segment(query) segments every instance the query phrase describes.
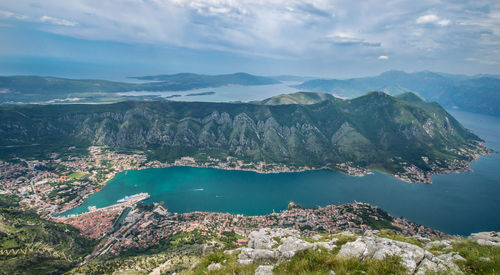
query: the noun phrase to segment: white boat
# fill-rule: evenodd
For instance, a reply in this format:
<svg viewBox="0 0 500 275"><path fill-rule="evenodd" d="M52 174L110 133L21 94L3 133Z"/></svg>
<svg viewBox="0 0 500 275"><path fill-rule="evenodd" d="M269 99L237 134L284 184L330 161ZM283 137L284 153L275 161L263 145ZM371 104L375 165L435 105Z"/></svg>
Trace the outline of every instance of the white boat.
<svg viewBox="0 0 500 275"><path fill-rule="evenodd" d="M137 193L139 194L129 195L131 196L126 196L121 199L117 200L118 203L121 203L133 200L142 200L146 199L150 197L148 193Z"/></svg>

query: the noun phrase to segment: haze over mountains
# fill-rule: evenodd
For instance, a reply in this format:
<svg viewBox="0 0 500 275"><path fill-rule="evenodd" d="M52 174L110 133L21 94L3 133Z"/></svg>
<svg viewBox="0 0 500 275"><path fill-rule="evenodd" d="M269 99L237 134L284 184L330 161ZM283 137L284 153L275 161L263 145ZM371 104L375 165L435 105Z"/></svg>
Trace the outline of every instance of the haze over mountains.
<svg viewBox="0 0 500 275"><path fill-rule="evenodd" d="M205 75L186 73L178 73L180 74L135 77L129 77L140 80L147 80L152 81L147 83L134 83L118 82L95 79L71 79L54 77L32 76L0 76L0 89L5 94L11 92L16 93L38 93L43 94L58 93L85 92L113 92L138 91L142 90L147 91L179 91L209 87L216 87L228 85L266 85L279 83L280 82L272 78L252 75L245 73L238 73L222 75Z"/></svg>
<svg viewBox="0 0 500 275"><path fill-rule="evenodd" d="M205 75L186 73L133 77L129 77L147 82L143 83L130 83L88 79L71 79L51 77L29 76L0 76L0 103L56 101L65 98L88 98L88 102L103 96L110 97L115 101L142 99L157 100L162 98L154 97L133 97L115 94L131 91L177 91L233 85L241 85L245 86L278 84L282 81L305 81L293 87L303 90L332 93L340 97L353 98L370 91L383 91L389 94L394 95L410 92L417 93L428 101L436 101L445 107L493 115L500 116L500 77L496 75L478 75L472 76L438 73L426 71L411 73L400 71L388 71L377 76L346 79L313 79L309 77L291 76L278 76L272 77L258 76L245 73L239 73L220 75Z"/></svg>
<svg viewBox="0 0 500 275"><path fill-rule="evenodd" d="M429 101L436 101L446 107L493 115L500 115L500 78L496 75L482 75L470 76L445 74L426 71L412 73L408 73L401 71L388 71L377 76L347 79L342 80L336 79L317 79L308 81L296 86L298 88L313 91L333 93L339 96L352 98L363 94L368 91L382 91L393 95L405 92L412 91L417 93Z"/></svg>
<svg viewBox="0 0 500 275"><path fill-rule="evenodd" d="M203 75L187 73L178 73L180 74L136 77L130 77L141 80L149 80L145 83L138 83L118 82L95 79L71 79L54 77L32 76L0 76L0 104L5 103L51 103L51 101L59 102L68 99L87 103L107 101L112 102L128 100L161 99L154 96L134 97L116 94L120 92L141 91L185 91L195 89L233 85L243 85L247 86L276 84L280 82L272 78L252 75L245 73L239 73L220 75Z"/></svg>

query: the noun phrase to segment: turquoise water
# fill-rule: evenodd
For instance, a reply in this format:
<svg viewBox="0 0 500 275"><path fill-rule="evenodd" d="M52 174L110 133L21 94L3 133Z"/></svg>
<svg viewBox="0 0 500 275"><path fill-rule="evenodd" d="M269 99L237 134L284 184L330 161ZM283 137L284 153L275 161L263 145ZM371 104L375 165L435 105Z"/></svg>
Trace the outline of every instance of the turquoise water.
<svg viewBox="0 0 500 275"><path fill-rule="evenodd" d="M357 201L380 206L395 216L403 216L415 222L453 234L468 234L472 232L491 230L500 230L500 154L487 155L472 163L473 173L466 173L432 176L434 184L409 184L378 172L362 177L353 177L327 170L294 173L260 174L252 172L184 167L177 167L124 172L119 174L100 191L89 197L80 207L70 210L66 214L80 213L86 211L87 207L93 205L100 207L111 205L124 196L147 191L152 197L145 202L164 202L170 211L182 213L199 210L238 213L250 215L265 214L285 209L290 201L309 207L339 204ZM500 118L454 111L450 112L467 127L473 130L485 140L490 148L500 151Z"/></svg>
<svg viewBox="0 0 500 275"><path fill-rule="evenodd" d="M190 101L213 102L229 102L240 101L245 102L266 99L279 94L286 94L295 92L299 90L289 86L296 84L301 84L297 82L288 82L284 83L269 85L245 86L235 85L225 86L213 88L208 88L196 89L185 91L139 91L122 93L125 95L131 96L148 95L156 95L164 97L175 95L180 95L180 97L171 98L171 100L180 101ZM186 96L187 94L198 93L204 93L206 92L214 92L213 94L192 96Z"/></svg>

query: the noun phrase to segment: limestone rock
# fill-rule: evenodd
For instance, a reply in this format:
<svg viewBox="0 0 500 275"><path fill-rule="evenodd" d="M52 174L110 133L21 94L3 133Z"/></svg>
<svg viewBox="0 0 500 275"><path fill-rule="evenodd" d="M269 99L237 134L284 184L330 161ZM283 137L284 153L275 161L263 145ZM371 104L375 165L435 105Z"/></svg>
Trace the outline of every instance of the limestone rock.
<svg viewBox="0 0 500 275"><path fill-rule="evenodd" d="M424 275L430 272L433 273L456 274L464 274L455 263L457 261L464 261L465 259L453 251L452 253L442 255L435 257L427 257L422 261L418 267L418 271L414 273L417 275Z"/></svg>
<svg viewBox="0 0 500 275"><path fill-rule="evenodd" d="M447 240L440 240L442 241L437 240L439 241L434 241L430 242L425 245L425 249L430 249L434 247L443 246L446 248L452 248L451 241Z"/></svg>
<svg viewBox="0 0 500 275"><path fill-rule="evenodd" d="M297 230L285 228L274 229L272 230L268 228L263 228L258 231L254 231L250 233L248 247L256 249L271 249L273 246L279 244L275 240L275 238L281 238L290 236L297 237L301 234Z"/></svg>
<svg viewBox="0 0 500 275"><path fill-rule="evenodd" d="M238 263L243 264L249 264L254 262L265 263L272 263L278 261L279 257L279 253L275 250L259 249L247 248L243 248L238 256Z"/></svg>
<svg viewBox="0 0 500 275"><path fill-rule="evenodd" d="M387 256L396 255L401 257L402 263L409 271L411 273L415 272L418 264L422 261L425 255L424 249L415 245L384 238L368 236L362 236L355 241L344 244L339 252L339 256L349 257L353 257L361 259L374 258L372 259L382 260Z"/></svg>
<svg viewBox="0 0 500 275"><path fill-rule="evenodd" d="M452 274L463 274L455 262L458 261L464 261L465 259L455 252L436 256L421 247L407 243L379 237L372 234L365 234L365 236L359 237L353 242L345 243L339 252L339 256L350 257L354 257L360 259L374 259L381 260L388 256L393 255L401 257L402 263L408 270L408 274L425 274L429 272ZM435 246L442 245L451 247L451 243L446 240L428 243L427 248L431 248Z"/></svg>
<svg viewBox="0 0 500 275"><path fill-rule="evenodd" d="M316 241L319 241L322 237L322 236L318 234L311 237L311 238Z"/></svg>
<svg viewBox="0 0 500 275"><path fill-rule="evenodd" d="M289 237L282 239L282 243L278 248L279 253L280 251L280 259L288 259L292 258L295 254L296 252L308 249L313 247L313 244L297 238L295 237Z"/></svg>
<svg viewBox="0 0 500 275"><path fill-rule="evenodd" d="M470 239L475 240L478 244L483 245L500 247L500 233L492 231L493 232L484 232L474 233L469 236Z"/></svg>
<svg viewBox="0 0 500 275"><path fill-rule="evenodd" d="M249 238L248 246L249 248L258 249L271 249L273 245L277 244L277 242L272 238L267 229L262 229L258 231L254 231L250 233Z"/></svg>
<svg viewBox="0 0 500 275"><path fill-rule="evenodd" d="M438 265L432 261L426 258L424 258L420 264L417 271L416 270L415 275L427 275L425 274L429 272L433 273L437 273L439 272Z"/></svg>
<svg viewBox="0 0 500 275"><path fill-rule="evenodd" d="M208 265L207 269L210 271L212 271L217 270L221 268L221 264L219 263L210 263L212 264Z"/></svg>
<svg viewBox="0 0 500 275"><path fill-rule="evenodd" d="M456 263L458 261L464 261L465 259L455 252L435 256L427 250L416 245L390 239L380 237L377 235L378 231L367 231L363 236L359 237L354 241L344 244L339 251L338 256L345 257L354 257L362 260L369 259L382 260L388 256L397 256L401 258L401 264L405 266L408 270L408 274L425 274L430 273L463 274ZM301 239L298 231L291 229L271 229L265 228L249 233L249 246L236 249L235 251L239 251L238 260L238 264L249 264L254 263L277 264L290 259L299 251L310 249L324 248L330 250L336 247L338 239L334 239L320 242L322 237L319 235L315 235L311 238L316 241L311 243ZM451 241L447 240L428 242L426 246L427 249L442 245L448 248L452 248ZM266 265L262 265L256 270L255 274L272 274L272 266Z"/></svg>
<svg viewBox="0 0 500 275"><path fill-rule="evenodd" d="M337 247L335 244L335 243L339 240L335 238L331 240L326 242L317 242L313 243L313 248L316 249L320 247L325 248L323 249L331 250Z"/></svg>
<svg viewBox="0 0 500 275"><path fill-rule="evenodd" d="M270 265L260 265L255 271L254 275L272 275L273 273L274 266Z"/></svg>
<svg viewBox="0 0 500 275"><path fill-rule="evenodd" d="M306 250L304 249L312 248L314 245L298 238L300 234L297 230L285 228L286 229L273 229L263 228L258 231L254 231L249 234L249 244L247 248L241 248L238 257L238 263L242 264L257 263L267 263L282 262L283 260L287 260L293 257L297 251ZM280 245L276 248L274 247Z"/></svg>

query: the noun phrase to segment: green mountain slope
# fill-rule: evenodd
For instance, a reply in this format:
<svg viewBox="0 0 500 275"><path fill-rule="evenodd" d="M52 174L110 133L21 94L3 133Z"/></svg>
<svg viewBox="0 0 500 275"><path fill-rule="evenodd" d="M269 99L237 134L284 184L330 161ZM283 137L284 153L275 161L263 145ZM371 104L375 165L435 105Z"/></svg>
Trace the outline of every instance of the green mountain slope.
<svg viewBox="0 0 500 275"><path fill-rule="evenodd" d="M6 95L9 92L13 92L37 94L51 93L58 94L63 94L77 92L113 92L124 91L135 88L137 84L115 82L103 80L83 79L71 79L51 77L31 76L0 76L0 90L4 90Z"/></svg>
<svg viewBox="0 0 500 275"><path fill-rule="evenodd" d="M436 103L410 102L393 97L381 92L373 92L351 100L329 100L309 105L292 104L276 105L188 102L127 102L105 105L37 105L0 107L0 151L4 157L19 155L23 152L31 153L47 148L65 148L71 145L82 147L92 144L103 145L118 149L138 149L148 151L151 159L171 161L184 156L209 156L223 158L233 156L246 161L284 164L293 167L331 168L345 170L340 164L361 168L377 168L407 180L429 182L429 174L451 170L466 169L468 162L484 151L479 138L464 127Z"/></svg>
<svg viewBox="0 0 500 275"><path fill-rule="evenodd" d="M278 95L261 101L251 102L253 103L265 105L272 105L293 104L305 104L303 105L315 104L327 100L339 100L332 95L326 93L304 92L297 92L295 93Z"/></svg>
<svg viewBox="0 0 500 275"><path fill-rule="evenodd" d="M461 109L474 112L496 115L500 115L500 79L495 76L475 76L451 75L426 71L411 73L406 73L402 71L389 71L374 77L353 78L344 80L330 79L322 79L310 80L296 86L298 88L313 91L334 93L340 96L351 97L355 97L361 95L366 91L377 90L381 90L393 95L410 90L418 93L426 99L430 101L435 101L447 107Z"/></svg>
<svg viewBox="0 0 500 275"><path fill-rule="evenodd" d="M54 223L40 218L36 213L29 211L25 211L19 206L15 197L9 197L5 195L0 195L0 274L59 274L72 268L77 264L82 261L84 257L92 251L95 242L81 236L77 229L64 224Z"/></svg>

